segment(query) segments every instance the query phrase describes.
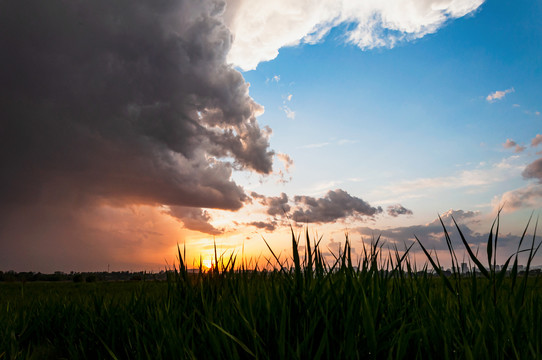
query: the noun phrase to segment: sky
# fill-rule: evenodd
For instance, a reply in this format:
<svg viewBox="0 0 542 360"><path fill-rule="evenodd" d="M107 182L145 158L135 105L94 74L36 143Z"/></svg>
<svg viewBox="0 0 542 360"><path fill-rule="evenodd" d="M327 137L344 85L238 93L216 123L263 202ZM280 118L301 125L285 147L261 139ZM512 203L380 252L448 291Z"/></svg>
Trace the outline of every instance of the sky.
<svg viewBox="0 0 542 360"><path fill-rule="evenodd" d="M212 262L215 243L221 255L236 254L263 267L271 256L265 241L285 259L291 246L290 230L320 238L325 257L332 259L349 236L355 257L375 237L381 236L387 248L409 246L416 235L445 265L449 264L439 216L449 228L455 218L473 248L484 253L490 227L501 207L498 260L502 262L513 253L530 217L529 246L542 202L542 5L536 1L430 0L305 0L301 1L203 0L61 2L27 2L0 1L0 77L3 85L0 89L0 270L42 271L162 270L175 262L177 245L185 246L189 265ZM451 233L461 262L466 256L456 232ZM416 244L411 254L421 265L425 260Z"/></svg>

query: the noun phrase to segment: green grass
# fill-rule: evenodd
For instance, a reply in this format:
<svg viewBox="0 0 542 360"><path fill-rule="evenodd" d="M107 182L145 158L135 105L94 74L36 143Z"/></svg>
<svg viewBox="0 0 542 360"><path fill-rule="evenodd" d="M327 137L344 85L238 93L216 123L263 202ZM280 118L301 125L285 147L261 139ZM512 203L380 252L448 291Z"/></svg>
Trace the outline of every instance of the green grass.
<svg viewBox="0 0 542 360"><path fill-rule="evenodd" d="M518 274L517 254L522 251L521 246L510 258L504 271L495 271L498 224L498 218L488 240L488 269L483 266L460 234L478 271L467 275L460 273L452 243L444 226L454 273L447 277L439 270L438 261L424 248L430 264L435 265L436 276L428 266L418 271L409 259L409 251L389 250L376 238L358 262L354 264L348 238L333 264L326 264L321 252L318 239L310 239L307 231L302 239L292 233L292 258L282 259L270 250L269 264L273 271L253 271L233 255L227 258L216 256L216 267L207 273L191 274L187 270L180 250L178 264L169 275L168 282L26 283L0 283L0 359L48 358L91 359L170 359L174 358L221 359L249 358L294 359L404 359L542 359L542 290L538 276L529 275L529 268L539 246L534 239L526 239L529 262L525 274ZM300 244L305 246L304 255L298 252Z"/></svg>

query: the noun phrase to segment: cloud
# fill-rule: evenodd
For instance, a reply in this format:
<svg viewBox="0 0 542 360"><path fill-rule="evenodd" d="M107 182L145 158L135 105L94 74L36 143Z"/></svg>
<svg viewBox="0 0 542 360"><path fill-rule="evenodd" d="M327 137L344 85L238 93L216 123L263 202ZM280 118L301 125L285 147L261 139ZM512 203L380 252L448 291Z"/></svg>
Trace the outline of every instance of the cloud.
<svg viewBox="0 0 542 360"><path fill-rule="evenodd" d="M494 210L496 211L504 205L503 211L508 212L513 212L520 209L527 208L535 208L540 207L542 196L542 158L539 158L526 166L521 175L526 179L537 179L540 184L530 184L524 187L506 192L499 198L496 197L493 201ZM533 141L534 142L538 138L538 134Z"/></svg>
<svg viewBox="0 0 542 360"><path fill-rule="evenodd" d="M210 225L211 218L207 211L198 208L194 208L178 206L171 206L165 213L179 220L183 223L184 227L188 229L205 233L212 235L219 235L225 232L221 229L216 229L211 223Z"/></svg>
<svg viewBox="0 0 542 360"><path fill-rule="evenodd" d="M267 231L271 232L275 230L277 226L277 222L275 221L264 222L262 221L254 221L256 222L252 222L245 224L248 225L253 226L259 228L259 229L263 229Z"/></svg>
<svg viewBox="0 0 542 360"><path fill-rule="evenodd" d="M176 1L165 3L125 3L119 6L103 1L94 2L74 1L68 6L59 0L45 4L37 2L30 6L19 3L4 3L0 12L5 33L20 34L14 37L0 37L2 48L11 56L3 56L0 62L3 81L0 106L2 131L0 137L3 168L11 176L2 178L0 189L2 196L12 202L33 201L46 195L53 188L60 188L68 195L114 198L118 201L230 209L239 209L245 197L243 190L230 179L233 166L220 158L232 157L237 166L265 174L271 173L273 152L268 150L269 129L260 129L255 116L263 109L248 96L248 86L240 73L224 64L231 44L231 34L221 22L219 4L211 1L194 2Z"/></svg>
<svg viewBox="0 0 542 360"><path fill-rule="evenodd" d="M260 204L267 206L267 213L272 216L283 215L289 212L291 208L290 208L288 196L284 193L277 197L268 197L252 192L251 196L260 202Z"/></svg>
<svg viewBox="0 0 542 360"><path fill-rule="evenodd" d="M527 148L518 144L514 141L510 139L507 139L505 143L503 143L503 147L506 149L511 148L515 148L515 153L519 153L525 150Z"/></svg>
<svg viewBox="0 0 542 360"><path fill-rule="evenodd" d="M533 147L537 146L542 143L542 136L541 134L537 134L532 140L531 142L531 146Z"/></svg>
<svg viewBox="0 0 542 360"><path fill-rule="evenodd" d="M313 44L321 41L332 28L343 25L344 32L343 37L344 41L365 50L377 47L393 47L398 43L420 38L428 34L435 32L449 20L461 17L474 11L485 1L481 0L428 0L424 1L412 0L394 0L390 1L370 0L361 1L353 0L302 0L298 1L278 0L274 1L256 0L229 0L225 18L235 37L233 45L227 60L245 70L255 69L260 62L272 60L278 55L279 49L285 46L295 46L301 43Z"/></svg>
<svg viewBox="0 0 542 360"><path fill-rule="evenodd" d="M0 57L0 159L4 176L0 177L0 224L13 212L28 213L28 224L51 206L60 217L76 208L79 214L108 205L122 207L138 204L159 205L200 208L240 209L247 198L244 190L231 179L233 169L238 168L265 174L271 174L274 153L269 149L270 129L260 127L256 118L264 109L249 96L249 86L240 73L227 64L226 57L232 44L232 34L222 21L223 3L211 0L154 2L64 1L53 0L46 2L1 2L0 21L2 28L0 43L4 55ZM74 221L72 230L74 244L82 237ZM6 240L5 227L0 226L0 237ZM28 225L19 230L26 234Z"/></svg>
<svg viewBox="0 0 542 360"><path fill-rule="evenodd" d="M353 144L360 142L356 140L345 139L341 139L337 142L339 146L340 145Z"/></svg>
<svg viewBox="0 0 542 360"><path fill-rule="evenodd" d="M514 88L510 88L502 91L496 91L488 95L487 94L486 100L489 102L494 102L494 101L503 99L506 95L515 91Z"/></svg>
<svg viewBox="0 0 542 360"><path fill-rule="evenodd" d="M500 207L504 206L503 211L506 212L512 212L526 208L536 208L541 206L542 196L542 185L538 184L530 184L521 188L506 192L499 198L494 199L493 203L494 205L494 210L497 211Z"/></svg>
<svg viewBox="0 0 542 360"><path fill-rule="evenodd" d="M414 236L417 236L428 249L444 250L448 250L444 237L443 228L439 219L437 218L430 222L431 223L387 229L378 229L367 227L359 227L355 230L363 236L370 237L380 235L385 242L396 244L411 243L415 241ZM479 212L456 210L451 209L440 216L451 237L453 246L457 249L458 247L462 248L462 243L453 223L452 217L456 220L470 245L484 244L487 243L487 234L479 234L470 229L468 225L470 222L474 222L479 215ZM500 236L499 240L506 239Z"/></svg>
<svg viewBox="0 0 542 360"><path fill-rule="evenodd" d="M284 105L282 108L282 109L285 113L287 118L294 120L296 115L295 111L291 110L288 106Z"/></svg>
<svg viewBox="0 0 542 360"><path fill-rule="evenodd" d="M294 221L299 222L330 223L338 220L342 220L351 217L359 218L366 217L372 217L382 212L381 207L373 207L362 199L352 196L342 189L329 190L323 198L316 198L308 196L295 196L294 201L298 205L293 213L292 217Z"/></svg>
<svg viewBox="0 0 542 360"><path fill-rule="evenodd" d="M280 80L280 75L275 75L271 78L267 78L265 83L274 82L278 83Z"/></svg>
<svg viewBox="0 0 542 360"><path fill-rule="evenodd" d="M400 215L412 215L413 213L412 211L404 207L400 204L394 204L396 205L391 205L387 207L387 214L393 217L397 217Z"/></svg>
<svg viewBox="0 0 542 360"><path fill-rule="evenodd" d="M283 163L286 170L287 171L289 171L294 166L294 162L292 158L288 155L283 153L277 153L276 155L281 162Z"/></svg>
<svg viewBox="0 0 542 360"><path fill-rule="evenodd" d="M542 182L542 158L539 158L530 164L526 167L522 174L524 178L529 179L538 179L541 184Z"/></svg>
<svg viewBox="0 0 542 360"><path fill-rule="evenodd" d="M81 207L76 204L68 205L39 204L31 207L14 206L7 214L3 214L0 224L1 239L0 244L0 270L31 271L49 272L58 271L106 271L109 263L111 271L135 269L159 270L164 268L164 258L173 259L174 255L172 249L176 243L182 243L185 239L185 232L173 218L163 215L163 210L153 206L138 205L122 207L103 206L99 207Z"/></svg>
<svg viewBox="0 0 542 360"><path fill-rule="evenodd" d="M438 190L463 188L466 187L477 187L507 180L519 175L524 168L524 165L519 163L519 155L514 155L504 159L497 163L491 164L480 163L476 169L464 170L450 176L427 178L421 178L410 180L400 181L390 186L385 186L382 191L374 194L381 196L393 196L395 198L402 195L406 195L410 197L417 196L427 196L428 191L434 189Z"/></svg>
<svg viewBox="0 0 542 360"><path fill-rule="evenodd" d="M505 148L511 148L518 145L517 144L515 141L508 139L507 139L505 143L504 142L502 146Z"/></svg>
<svg viewBox="0 0 542 360"><path fill-rule="evenodd" d="M323 143L318 143L310 144L298 147L301 148L306 149L319 148L327 146L331 144L330 142L321 142Z"/></svg>

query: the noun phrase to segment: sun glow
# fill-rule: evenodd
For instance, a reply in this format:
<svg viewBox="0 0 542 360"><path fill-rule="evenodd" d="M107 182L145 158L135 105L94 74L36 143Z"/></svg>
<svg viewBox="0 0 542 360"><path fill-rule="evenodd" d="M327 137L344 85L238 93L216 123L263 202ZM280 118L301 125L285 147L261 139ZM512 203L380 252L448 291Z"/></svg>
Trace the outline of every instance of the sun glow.
<svg viewBox="0 0 542 360"><path fill-rule="evenodd" d="M214 264L214 261L210 259L205 259L203 260L202 261L202 265L204 269L208 270L212 268Z"/></svg>

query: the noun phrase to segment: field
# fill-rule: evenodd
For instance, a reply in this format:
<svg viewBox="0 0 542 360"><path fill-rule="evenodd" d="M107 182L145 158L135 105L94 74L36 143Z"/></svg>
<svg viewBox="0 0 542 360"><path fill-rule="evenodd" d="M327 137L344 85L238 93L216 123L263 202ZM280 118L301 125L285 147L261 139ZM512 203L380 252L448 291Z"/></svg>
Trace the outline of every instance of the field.
<svg viewBox="0 0 542 360"><path fill-rule="evenodd" d="M183 261L183 252L179 251L179 262L164 281L71 283L0 283L0 359L45 359L49 358L90 359L165 359L180 358L213 359L257 358L284 359L354 358L369 359L542 359L542 284L529 268L538 248L534 237L525 251L530 255L525 272L518 272L517 252L510 257L502 270L496 271L494 256L498 239L491 234L488 240L487 268L483 266L462 237L474 265L468 273L461 273L451 243L452 274L446 277L428 251L428 266L418 270L409 261L408 250L387 252L377 238L357 263L352 263L348 238L343 251L332 265L324 263L317 238L295 236L292 231L292 257L288 259L277 258L270 247L272 271L256 271L237 261L234 255L227 258L216 256L215 267L206 273L190 274ZM297 251L302 242L305 247L303 255Z"/></svg>

